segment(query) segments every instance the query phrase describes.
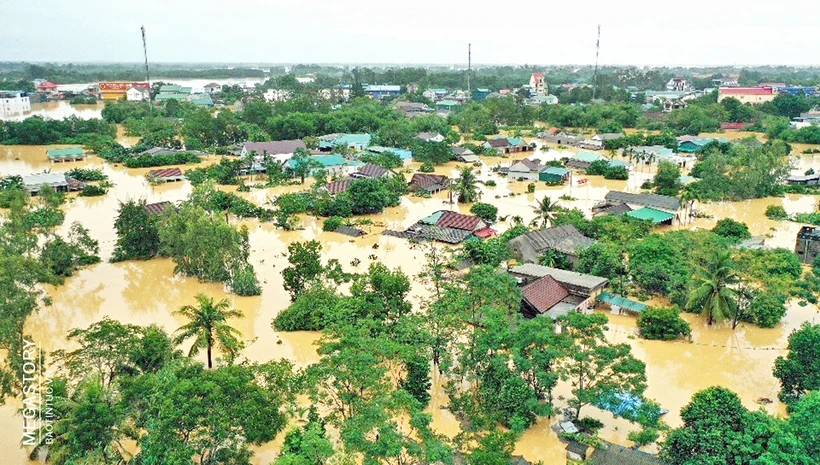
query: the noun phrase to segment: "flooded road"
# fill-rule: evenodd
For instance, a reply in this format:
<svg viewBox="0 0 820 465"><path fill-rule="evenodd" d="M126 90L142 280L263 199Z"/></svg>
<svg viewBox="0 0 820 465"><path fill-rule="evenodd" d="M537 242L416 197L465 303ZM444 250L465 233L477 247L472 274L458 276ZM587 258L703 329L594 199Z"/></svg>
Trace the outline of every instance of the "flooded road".
<svg viewBox="0 0 820 465"><path fill-rule="evenodd" d="M245 315L233 323L248 344L241 356L254 361L287 358L301 368L318 360L314 343L320 335L315 332L278 333L271 328L271 319L290 303L282 284L281 270L288 265L285 256L289 243L314 239L323 243L322 260L338 259L347 271L364 271L371 262L370 254L390 267L399 267L410 276L421 272L424 250L403 239L379 235L385 228L404 229L437 209L452 209L468 214L469 206L448 204L446 191L428 198L404 197L400 205L369 217L375 225L363 227L369 234L357 239L320 229L323 220L301 215L301 231L283 231L255 220L242 220L250 228L251 262L257 271L263 290L262 296L240 297L226 292L223 285L173 275L173 262L167 258L140 262L108 263L116 237L113 225L120 201L145 198L148 202L184 200L192 190L188 182L151 186L143 176L150 169L132 169L111 165L94 155L80 162L53 164L46 159L46 147L0 146L0 172L4 174L27 174L46 170L63 171L76 167L100 167L115 185L105 197L73 198L66 206L65 232L73 221L81 221L99 242L103 262L82 270L60 287L44 286L54 303L31 316L25 330L48 351L73 347L65 339L69 329L88 326L106 316L127 323L143 325L156 323L173 333L184 321L171 313L183 305L194 303L194 295L202 292L217 299L226 298ZM783 355L788 334L803 321L820 321L816 306L800 307L794 303L783 322L771 330L742 325L736 330L708 327L697 315L683 315L692 325L692 342L643 341L635 336L635 317L610 315L609 335L613 341L630 343L636 356L647 363L648 394L671 412L664 419L672 426L680 425L679 410L697 390L719 384L736 391L746 406L755 410L760 397L776 399L778 386L771 373L775 357ZM565 194L577 200L558 200L562 206L581 208L585 213L611 189L638 192L641 184L653 175L648 167L633 173L629 181L609 181L592 175L584 186L549 187L537 182L535 194L526 193L528 181L511 181L492 173L491 166L500 163L509 166L510 159L483 157L479 180L496 180L496 186L481 186L483 201L499 207L499 214L510 218L496 227L504 232L517 214L528 224L535 216L531 206L545 195L555 200ZM695 207L714 218L701 218L681 228L711 228L719 218L730 217L746 222L754 235L768 235L767 243L791 249L799 224L767 220L762 213L769 204L782 204L789 213L813 211L818 197L790 195L786 197L699 205ZM514 452L530 460L553 464L565 463L564 447L553 430L557 417L543 418L520 438ZM0 409L0 450L5 451L1 463L30 464L19 444L21 418L14 413L20 402L12 399ZM435 430L452 438L458 433L459 423L446 408L447 400L442 381L436 374L429 408ZM602 438L630 446L626 436L634 427L594 408L585 406L581 414L606 419L607 427L601 431ZM276 458L282 438L255 449L254 464L266 465ZM299 190L302 186L285 186L242 193L259 204L280 193ZM436 168L437 173L453 176L464 163L450 163ZM544 160L560 158L572 152L539 151L533 155ZM415 303L428 292L416 281L410 293ZM770 413L785 414L781 403L764 406ZM570 387L564 382L556 389L556 396L567 395ZM357 268L350 264L355 257L362 261ZM513 155L519 160L533 153Z"/></svg>

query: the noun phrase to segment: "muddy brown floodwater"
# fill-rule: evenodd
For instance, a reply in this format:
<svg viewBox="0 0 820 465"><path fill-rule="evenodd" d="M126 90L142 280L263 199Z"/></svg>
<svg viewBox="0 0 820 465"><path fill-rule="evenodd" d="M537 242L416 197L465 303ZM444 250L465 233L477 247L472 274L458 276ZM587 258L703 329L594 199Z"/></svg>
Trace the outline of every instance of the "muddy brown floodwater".
<svg viewBox="0 0 820 465"><path fill-rule="evenodd" d="M399 206L369 217L375 224L363 227L369 234L357 239L321 230L321 220L302 215L301 230L287 232L251 219L241 221L250 228L251 259L264 289L261 297L240 297L227 293L222 285L173 275L173 263L168 259L108 264L116 236L113 225L120 201L143 198L150 202L184 200L192 190L188 182L151 186L144 177L148 169L132 169L111 165L94 156L79 162L52 165L46 158L47 147L0 146L0 171L3 175L66 170L75 167L101 167L115 185L106 196L95 198L74 197L67 203L64 233L73 221L81 221L99 241L103 262L82 270L60 287L43 286L52 299L52 306L42 307L28 319L26 331L47 351L74 347L65 339L69 329L88 326L106 316L123 322L142 325L157 323L171 333L184 322L171 313L182 305L191 304L198 292L228 300L245 315L232 323L249 343L242 356L254 361L287 358L300 368L318 360L314 344L320 334L315 332L278 333L271 328L271 319L289 303L280 272L287 264L285 253L290 242L315 239L323 243L323 260L337 258L347 271L366 270L371 256L391 267L398 267L411 276L420 272L425 252L403 239L379 235L386 228L405 228L437 209L452 209L467 213L469 206L448 204L445 191L429 198L405 197ZM636 337L634 316L610 315L609 334L613 341L630 343L637 357L647 362L648 394L671 412L664 418L672 426L680 425L679 410L696 391L712 385L723 385L737 392L747 407L756 408L759 397L777 398L777 383L771 372L775 358L785 353L787 335L804 321L818 321L817 307L791 304L786 318L773 330L741 325L737 330L709 328L696 315L683 315L693 326L692 342L645 341ZM532 205L545 195L555 200L566 193L577 200L559 200L565 207L577 207L586 212L611 189L634 191L653 174L647 166L633 173L629 181L607 181L592 175L584 186L548 187L538 182L535 194L526 193L528 182L511 181L494 175L489 168L499 163L508 164L510 159L484 157L479 179L496 179L497 186L482 186L483 200L498 207L500 216L521 216L527 223L535 217ZM719 218L730 217L746 222L753 234L769 236L767 243L792 249L799 224L770 221L762 214L768 204L781 204L791 213L815 210L816 196L792 196L700 205L696 209L714 218L701 218L680 228L711 228ZM553 464L565 463L565 452L553 429L558 418L542 418L521 437L514 451L530 460ZM30 464L24 450L19 447L22 418L16 414L20 400L11 399L0 410L0 450L4 451L2 463ZM459 423L448 410L441 379L435 375L429 409L436 431L451 437L458 433ZM585 407L583 414L607 420L601 437L621 444L632 445L625 437L634 427L592 407ZM282 437L255 449L254 464L266 465L275 459L281 446ZM298 190L300 186L285 186L240 194L261 205L277 194ZM529 154L545 160L571 156L572 150L553 150ZM437 173L454 176L462 164L450 163L436 168ZM414 281L411 295L416 304L427 293L419 283ZM778 402L763 407L773 414L784 414L784 407ZM563 383L556 389L557 396L568 396L569 386ZM124 145L136 142L119 134ZM503 222L496 226L501 232L510 226ZM357 268L350 264L355 257L362 261ZM585 176L574 172L575 180Z"/></svg>

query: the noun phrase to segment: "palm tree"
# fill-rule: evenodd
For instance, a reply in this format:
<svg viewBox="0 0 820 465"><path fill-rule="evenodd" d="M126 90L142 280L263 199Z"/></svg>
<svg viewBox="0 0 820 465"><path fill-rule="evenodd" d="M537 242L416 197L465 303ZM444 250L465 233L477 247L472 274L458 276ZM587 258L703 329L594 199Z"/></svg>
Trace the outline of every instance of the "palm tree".
<svg viewBox="0 0 820 465"><path fill-rule="evenodd" d="M467 166L460 169L460 175L451 189L458 193L458 203L472 203L478 201L481 196L481 192L478 187L478 180L475 173L471 167Z"/></svg>
<svg viewBox="0 0 820 465"><path fill-rule="evenodd" d="M188 355L193 356L203 349L207 349L208 368L212 368L212 350L215 346L231 357L235 356L239 348L239 340L240 332L226 323L227 318L236 318L244 316L241 312L231 308L226 298L214 304L214 299L203 294L199 294L195 297L199 304L197 307L188 305L182 307L173 314L184 316L191 320L176 331L174 342L180 344L191 338L195 338L194 343L191 348Z"/></svg>
<svg viewBox="0 0 820 465"><path fill-rule="evenodd" d="M716 321L721 321L734 315L738 309L738 293L735 287L740 283L740 279L735 269L735 265L728 250L716 252L712 258L704 263L697 265L693 277L693 285L689 294L686 306L688 310L698 310L707 317L707 321L710 326Z"/></svg>
<svg viewBox="0 0 820 465"><path fill-rule="evenodd" d="M537 205L532 208L536 214L536 217L534 221L536 223L540 220L542 229L551 225L559 208L557 201L553 201L546 195L541 201L537 201Z"/></svg>
<svg viewBox="0 0 820 465"><path fill-rule="evenodd" d="M693 206L695 201L700 201L701 197L700 192L690 185L684 187L679 196L679 201L685 205L686 219L688 220L691 216Z"/></svg>

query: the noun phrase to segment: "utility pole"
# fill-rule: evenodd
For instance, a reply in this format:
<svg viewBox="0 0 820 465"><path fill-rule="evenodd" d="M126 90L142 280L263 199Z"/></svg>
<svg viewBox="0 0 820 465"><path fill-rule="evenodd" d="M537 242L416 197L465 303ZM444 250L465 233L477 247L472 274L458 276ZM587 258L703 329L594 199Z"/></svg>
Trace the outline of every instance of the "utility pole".
<svg viewBox="0 0 820 465"><path fill-rule="evenodd" d="M597 90L598 80L597 82L598 68L599 51L600 43L600 31L601 27L599 24L597 30L596 52L596 56L594 73L593 80L593 90L592 99L594 100L596 96Z"/></svg>
<svg viewBox="0 0 820 465"><path fill-rule="evenodd" d="M468 98L471 98L471 43L468 43L468 63L467 84L467 88Z"/></svg>
<svg viewBox="0 0 820 465"><path fill-rule="evenodd" d="M146 39L145 30L144 26L141 26L141 33L144 51L145 66L146 78L146 82L148 83L149 97L149 105L152 112L153 110L153 102L150 95L151 91L151 86L150 81L148 60Z"/></svg>

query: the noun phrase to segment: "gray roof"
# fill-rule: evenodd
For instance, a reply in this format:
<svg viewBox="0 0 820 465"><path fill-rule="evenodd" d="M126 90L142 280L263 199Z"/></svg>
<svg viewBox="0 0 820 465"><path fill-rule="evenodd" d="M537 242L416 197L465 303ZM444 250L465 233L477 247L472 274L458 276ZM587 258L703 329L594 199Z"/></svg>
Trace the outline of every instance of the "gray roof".
<svg viewBox="0 0 820 465"><path fill-rule="evenodd" d="M524 264L511 268L510 273L540 278L547 275L551 276L557 281L562 284L568 284L590 289L606 285L609 279L591 275L533 264Z"/></svg>
<svg viewBox="0 0 820 465"><path fill-rule="evenodd" d="M620 133L602 133L600 134L596 134L595 138L596 137L602 140L612 140L624 137L624 135Z"/></svg>
<svg viewBox="0 0 820 465"><path fill-rule="evenodd" d="M255 151L259 155L266 153L270 155L285 154L293 154L297 148L306 149L306 146L302 140L296 139L294 140L266 141L267 142L248 142L244 144L245 149L249 152Z"/></svg>
<svg viewBox="0 0 820 465"><path fill-rule="evenodd" d="M39 191L40 187L44 185L50 185L53 187L64 187L69 185L68 180L64 173L38 173L40 174L23 175L22 179L24 186L31 192L35 192Z"/></svg>
<svg viewBox="0 0 820 465"><path fill-rule="evenodd" d="M459 146L454 146L451 148L454 155L474 155L474 152L473 152L469 149L465 147Z"/></svg>
<svg viewBox="0 0 820 465"><path fill-rule="evenodd" d="M472 235L472 231L465 230L447 227L442 227L434 225L417 224L417 230L415 226L407 231L424 238L454 244L460 243Z"/></svg>
<svg viewBox="0 0 820 465"><path fill-rule="evenodd" d="M676 212L680 209L680 202L678 198L663 195L642 193L643 194L636 194L618 191L610 191L605 195L605 200L634 204L665 210Z"/></svg>
<svg viewBox="0 0 820 465"><path fill-rule="evenodd" d="M542 253L549 249L553 249L559 252L574 255L579 250L588 247L597 241L582 235L573 225L568 224L550 228L533 231L520 236L511 240L511 243L524 241L528 242L537 253Z"/></svg>

